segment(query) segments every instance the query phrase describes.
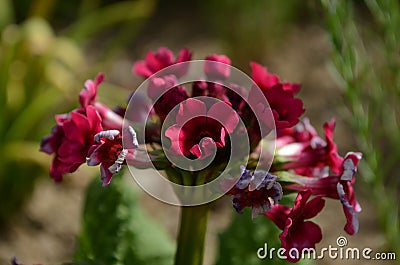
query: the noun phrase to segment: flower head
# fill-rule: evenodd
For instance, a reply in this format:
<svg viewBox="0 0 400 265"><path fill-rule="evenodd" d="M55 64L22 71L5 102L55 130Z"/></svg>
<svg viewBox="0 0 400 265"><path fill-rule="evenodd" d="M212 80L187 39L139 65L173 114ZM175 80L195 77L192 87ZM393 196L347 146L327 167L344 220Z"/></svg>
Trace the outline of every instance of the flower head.
<svg viewBox="0 0 400 265"><path fill-rule="evenodd" d="M189 96L185 88L181 86L175 86L177 80L174 75L168 75L161 77L155 77L151 79L149 84L148 91L148 95L154 102L153 108L155 112L159 117L163 121L173 108L180 103L188 98Z"/></svg>
<svg viewBox="0 0 400 265"><path fill-rule="evenodd" d="M55 154L50 170L50 174L53 179L58 182L62 180L63 175L66 173L71 173L77 170L79 166L85 162L87 153L90 147L94 142L94 135L101 131L102 129L100 116L94 107L89 105L84 109L75 110L67 114L56 116L57 125L52 130L50 134L42 139L40 151L50 154Z"/></svg>
<svg viewBox="0 0 400 265"><path fill-rule="evenodd" d="M281 148L289 144L294 143L303 143L308 146L313 140L313 138L318 137L317 131L315 129L311 124L309 118L305 117L295 126L294 127L282 129L277 132L278 133L278 137L276 141L277 148Z"/></svg>
<svg viewBox="0 0 400 265"><path fill-rule="evenodd" d="M192 90L192 96L195 97L202 96L206 96L216 98L228 103L230 103L230 99L228 97L227 93L227 89L222 85L218 83L214 83L205 81L197 81L193 83Z"/></svg>
<svg viewBox="0 0 400 265"><path fill-rule="evenodd" d="M337 184L337 190L340 202L342 203L343 210L347 221L345 225L344 229L348 234L352 235L358 233L359 224L357 216L357 213L361 211L361 208L355 197L355 194L353 186L355 182L355 174L357 170L357 166L361 158L361 153L350 153L344 158L342 173L340 177L340 180Z"/></svg>
<svg viewBox="0 0 400 265"><path fill-rule="evenodd" d="M103 73L99 73L94 80L90 80L90 79L86 81L84 87L81 91L79 95L79 101L81 105L80 108L84 109L88 106L94 106L102 119L102 124L103 128L112 129L118 129L122 127L123 120L121 116L97 100L98 86L103 82L105 77Z"/></svg>
<svg viewBox="0 0 400 265"><path fill-rule="evenodd" d="M313 194L340 200L342 204L347 221L344 229L348 234L352 235L358 232L358 224L357 213L361 211L361 208L355 197L353 185L355 182L355 174L357 170L357 166L362 156L360 153L349 152L344 158L340 168L340 174L321 177L316 177L312 178L308 177L300 177L295 180L300 184L291 184L285 187L290 190L300 191L305 190L310 190Z"/></svg>
<svg viewBox="0 0 400 265"><path fill-rule="evenodd" d="M176 60L175 59L172 51L164 47L160 47L155 54L153 51L148 52L144 60L136 62L133 67L132 71L136 74L143 77L147 78L162 69L177 63L179 63L191 60L191 54L188 49L183 49L180 51ZM185 74L188 68L185 67L179 67L175 68L173 74L179 77Z"/></svg>
<svg viewBox="0 0 400 265"><path fill-rule="evenodd" d="M179 110L176 116L176 123L171 126L166 130L165 134L171 141L170 151L176 155L182 155L188 157L193 157L202 159L211 155L214 147L221 148L225 146L225 136L232 133L239 122L239 118L235 111L230 108L225 102L218 102L212 105L208 110L205 103L197 99L190 98L179 104Z"/></svg>
<svg viewBox="0 0 400 265"><path fill-rule="evenodd" d="M252 207L252 217L254 218L261 214L266 213L271 207L271 199L274 205L281 199L283 194L281 185L277 181L277 177L266 172L262 171L255 171L253 174L243 166L241 166L241 176L237 183L226 193L233 196L232 201L234 207L238 213L242 213L242 210L246 207ZM229 182L237 180L229 180L226 185L230 184Z"/></svg>
<svg viewBox="0 0 400 265"><path fill-rule="evenodd" d="M264 96L265 96L272 111L275 120L275 124L277 129L289 128L295 125L299 122L299 118L304 112L302 100L295 98L293 92L291 91L284 90L282 84L278 84L267 90L263 90ZM258 98L251 98L251 91L249 94L251 104L261 103ZM268 108L266 105L264 108Z"/></svg>
<svg viewBox="0 0 400 265"><path fill-rule="evenodd" d="M326 148L327 152L326 155L327 163L330 168L334 173L339 174L341 171L341 166L343 162L343 158L339 156L337 151L337 147L334 141L333 140L333 133L335 126L335 121L333 118L331 121L324 124L324 132L326 140Z"/></svg>
<svg viewBox="0 0 400 265"><path fill-rule="evenodd" d="M331 121L324 124L325 141L317 135L316 131L310 124L308 119L304 119L294 127L289 129L280 130L277 140L277 154L289 160L289 162L285 163L281 168L286 170L293 169L297 174L312 177L317 173L315 172L323 171L325 167L329 167L334 173L339 173L343 158L339 156L335 142L333 140L333 132L335 125L335 121L332 119Z"/></svg>
<svg viewBox="0 0 400 265"><path fill-rule="evenodd" d="M292 91L290 92L297 93L300 89L301 85L297 83L291 83L287 82L281 83L278 75L269 73L267 69L263 66L259 64L254 62L250 62L250 66L252 70L252 78L259 87L263 90L267 90L278 84L282 84L283 88L283 90L288 91Z"/></svg>
<svg viewBox="0 0 400 265"><path fill-rule="evenodd" d="M217 80L224 80L230 76L230 67L231 61L228 56L222 55L213 54L208 56L204 59L206 60L204 67L204 71L207 76L212 79Z"/></svg>
<svg viewBox="0 0 400 265"><path fill-rule="evenodd" d="M90 79L86 81L84 87L81 91L79 95L79 101L82 107L84 108L90 105L94 105L97 101L97 94L98 86L103 82L105 77L103 73L99 73L94 80L90 80Z"/></svg>
<svg viewBox="0 0 400 265"><path fill-rule="evenodd" d="M260 98L259 94L254 91L257 88L252 88L249 94L249 101L251 106L258 106L260 113L270 108L273 114L275 121L276 129L290 128L299 122L299 117L304 113L303 104L301 100L297 98L294 98L294 94L300 88L295 85L289 83L283 84L279 82L279 76L268 73L266 69L257 63L251 62L250 65L252 69L252 78L261 90L268 102L269 106L265 104L265 100Z"/></svg>
<svg viewBox="0 0 400 265"><path fill-rule="evenodd" d="M138 143L136 137L136 132L129 126L126 131L128 135L127 134L125 145L126 149L123 148L123 142L121 133L117 130L112 130L102 131L96 134L94 138L95 143L90 147L86 161L89 166L95 166L101 164L100 168L101 174L101 178L103 182L103 187L109 184L111 180L113 175L119 172L123 164L129 153L130 149L134 149L138 147Z"/></svg>
<svg viewBox="0 0 400 265"><path fill-rule="evenodd" d="M275 223L279 228L283 230L279 237L281 241L282 247L286 249L287 253L287 260L294 263L300 259L300 255L293 256L291 249L297 249L299 254L301 254L304 248L315 248L315 244L321 241L322 237L322 233L320 227L312 221L304 221L314 217L324 208L325 202L320 195L308 201L312 193L312 191L300 191L295 200L294 206L291 208L280 204L272 206L271 209L264 214Z"/></svg>

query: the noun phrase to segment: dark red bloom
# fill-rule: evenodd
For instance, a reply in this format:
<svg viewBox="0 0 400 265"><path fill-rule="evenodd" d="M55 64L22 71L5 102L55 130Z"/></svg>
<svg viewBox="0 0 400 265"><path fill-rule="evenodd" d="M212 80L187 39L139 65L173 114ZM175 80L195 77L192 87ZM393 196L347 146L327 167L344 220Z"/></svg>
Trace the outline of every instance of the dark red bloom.
<svg viewBox="0 0 400 265"><path fill-rule="evenodd" d="M135 131L129 126L126 131L126 139L129 139L129 141L125 141L124 146L126 149L123 148L123 140L120 131L116 130L101 131L94 136L95 143L91 146L88 152L88 156L86 160L89 166L95 166L101 164L100 169L102 182L104 183L101 185L105 186L109 184L111 180L113 175L119 172L125 160L129 156L133 156L132 149L138 148L138 144ZM131 151L131 154L128 153Z"/></svg>
<svg viewBox="0 0 400 265"><path fill-rule="evenodd" d="M341 171L341 167L343 162L343 158L342 157L338 155L337 147L334 141L333 140L333 133L335 126L335 120L333 119L329 122L324 124L324 132L326 140L327 159L327 163L330 168L335 174L339 174Z"/></svg>
<svg viewBox="0 0 400 265"><path fill-rule="evenodd" d="M300 177L293 179L299 184L291 184L286 186L287 189L299 191L306 190L310 190L313 194L340 200L343 206L343 208L347 221L344 229L348 234L352 235L358 232L358 225L357 213L361 211L361 208L355 197L353 185L355 182L355 174L357 170L357 166L362 156L361 153L357 153L349 152L345 157L341 165L339 175L332 175L321 177L316 177L312 178L308 177Z"/></svg>
<svg viewBox="0 0 400 265"><path fill-rule="evenodd" d="M98 86L103 82L105 77L103 73L99 73L94 80L90 80L90 79L85 82L84 87L81 91L79 95L79 101L82 107L84 108L90 105L94 105L97 101L97 96Z"/></svg>
<svg viewBox="0 0 400 265"><path fill-rule="evenodd" d="M289 83L283 84L279 82L278 76L268 73L266 69L257 63L251 62L250 65L252 69L252 78L262 91L270 106L266 105L264 100L254 91L255 87L249 92L249 102L251 106L258 106L259 112L263 112L270 108L273 114L275 121L276 129L290 128L299 122L299 118L304 112L302 100L294 98L294 93L298 90L297 86Z"/></svg>
<svg viewBox="0 0 400 265"><path fill-rule="evenodd" d="M315 130L310 124L308 119L305 119L295 126L295 127L279 131L277 141L277 155L291 161L284 164L281 168L286 170L293 169L297 174L312 177L319 171L323 170L328 165L334 173L339 173L343 158L338 155L336 145L333 140L333 132L335 125L335 121L332 119L331 121L324 124L325 141L318 136Z"/></svg>
<svg viewBox="0 0 400 265"><path fill-rule="evenodd" d="M307 145L309 145L312 140L313 142L313 138L318 137L317 131L315 129L311 124L308 118L304 118L295 126L290 128L286 128L278 131L278 136L276 140L276 144L278 148L281 148L289 144L294 143L303 143Z"/></svg>
<svg viewBox="0 0 400 265"><path fill-rule="evenodd" d="M155 77L150 80L148 90L148 95L154 102L153 108L156 114L160 117L161 121L163 121L173 108L180 103L188 98L189 96L185 88L181 86L174 86L177 82L175 75L167 75L163 77Z"/></svg>
<svg viewBox="0 0 400 265"><path fill-rule="evenodd" d="M67 114L60 115L56 115L57 125L52 130L51 134L43 138L40 151L50 154L55 154L50 170L50 174L53 179L58 182L62 180L62 178L65 173L71 173L77 170L79 166L86 161L86 155L90 147L94 142L94 135L101 131L102 129L100 116L94 107L89 105L84 109L75 110Z"/></svg>
<svg viewBox="0 0 400 265"><path fill-rule="evenodd" d="M117 164L115 169L113 171L109 169L113 166L120 156L123 149L122 144L122 138L118 130L112 130L110 131L104 131L96 134L96 144L92 145L88 153L87 163L89 166L93 166L101 164L100 168L101 176L103 183L102 185L105 186L109 184L111 180L113 175L119 171L122 164L122 162ZM122 161L124 160L126 155L123 154Z"/></svg>
<svg viewBox="0 0 400 265"><path fill-rule="evenodd" d="M197 81L193 83L192 90L192 96L195 97L202 96L213 97L221 100L225 102L230 102L230 101L227 95L227 91L229 91L229 88L228 90L222 85L221 84L204 81Z"/></svg>
<svg viewBox="0 0 400 265"><path fill-rule="evenodd" d="M313 222L304 220L313 218L323 209L325 202L320 195L308 201L312 193L313 192L307 190L298 193L293 208L279 204L273 205L269 211L264 214L275 223L279 228L283 230L279 237L281 241L282 247L286 249L287 260L291 262L296 262L301 258L302 250L306 248L315 248L315 244L320 242L322 239L322 233L320 227ZM297 253L291 250L293 249L297 249Z"/></svg>
<svg viewBox="0 0 400 265"><path fill-rule="evenodd" d="M160 47L155 54L153 51L148 52L144 60L136 62L133 67L132 71L136 74L143 77L147 78L166 67L170 66L174 64L183 62L191 60L191 54L188 49L183 49L180 51L176 60L175 59L172 51L165 47ZM178 67L174 68L174 72L170 73L178 77L182 76L187 72L187 67Z"/></svg>
<svg viewBox="0 0 400 265"><path fill-rule="evenodd" d="M268 72L267 68L259 64L254 62L250 62L250 66L252 70L252 78L257 85L262 89L268 89L274 86L275 85L280 83L279 77L275 74L272 74Z"/></svg>
<svg viewBox="0 0 400 265"><path fill-rule="evenodd" d="M252 78L257 85L263 90L267 90L278 84L282 84L283 88L283 90L288 91L290 91L294 93L297 93L301 87L301 84L295 83L284 82L284 83L280 82L279 76L278 75L269 73L266 67L254 62L250 62L250 66L252 70Z"/></svg>
<svg viewBox="0 0 400 265"><path fill-rule="evenodd" d="M270 108L272 112L275 122L276 129L290 128L295 125L299 122L299 117L304 113L303 104L301 100L294 97L293 92L284 90L282 84L278 84L267 90L263 90L263 93L268 102L269 106L265 105L264 100L256 96L251 92L254 88L250 91L249 98L249 102L251 106L256 106L262 103L262 107L259 112L264 112Z"/></svg>
<svg viewBox="0 0 400 265"><path fill-rule="evenodd" d="M355 182L355 172L356 174L358 164L361 158L361 153L350 153L346 155L343 163L342 174L341 174L339 183L337 185L337 190L339 198L341 202L347 221L344 229L348 234L352 235L358 233L359 224L357 216L357 213L361 211L361 208L355 197L355 194L353 186Z"/></svg>
<svg viewBox="0 0 400 265"><path fill-rule="evenodd" d="M231 60L225 55L221 55L213 54L208 56L204 59L206 60L204 67L204 71L208 78L210 78L214 80L223 80L227 79L230 75L230 68Z"/></svg>
<svg viewBox="0 0 400 265"><path fill-rule="evenodd" d="M83 109L90 105L94 106L100 115L102 119L102 124L103 128L112 129L118 129L122 128L123 121L122 117L112 110L97 100L97 95L98 87L104 80L104 74L100 72L94 80L86 80L84 87L81 91L79 95L79 101Z"/></svg>
<svg viewBox="0 0 400 265"><path fill-rule="evenodd" d="M212 151L215 147L220 148L225 146L225 136L232 133L239 122L239 118L235 111L230 108L230 106L223 102L219 102L212 105L208 110L205 103L197 99L190 98L180 104L178 113L176 117L176 124L172 125L166 130L165 134L171 141L170 151L175 155L192 156L202 159L212 154Z"/></svg>
<svg viewBox="0 0 400 265"><path fill-rule="evenodd" d="M238 213L242 213L242 210L246 207L252 207L252 218L254 218L261 214L265 214L271 207L271 201L276 205L283 195L281 185L277 181L277 177L264 171L255 171L253 174L243 166L241 166L241 177L234 186L234 187L227 191L227 194L233 195L232 200L234 207ZM228 180L225 185L229 186L231 182L237 180Z"/></svg>

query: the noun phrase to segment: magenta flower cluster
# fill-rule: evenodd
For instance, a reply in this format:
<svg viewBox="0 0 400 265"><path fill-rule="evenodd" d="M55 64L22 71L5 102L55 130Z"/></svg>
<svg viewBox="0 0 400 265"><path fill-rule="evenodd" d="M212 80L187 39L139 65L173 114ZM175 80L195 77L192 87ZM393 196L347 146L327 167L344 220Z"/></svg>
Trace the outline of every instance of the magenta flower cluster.
<svg viewBox="0 0 400 265"><path fill-rule="evenodd" d="M140 160L139 144L152 144L152 147L162 144L161 137L165 136L169 141L167 148L171 154L194 160L203 160L210 157L216 149L215 161L209 166L204 182L214 178L222 166L227 164L227 155L232 144L229 136L244 133L238 122L243 122L249 141L250 156L255 157L260 164L264 158L259 155L260 143L266 132L276 129L277 136L275 157L269 172L257 170L249 164L241 167L241 174L238 178L226 181L221 187L232 199L234 207L240 214L245 207L252 207L253 218L270 218L282 231L279 237L284 248L296 248L300 251L305 248L314 247L322 238L322 231L317 224L309 220L317 215L325 206L325 198L335 199L341 203L347 221L344 229L350 236L358 232L357 214L361 209L355 198L353 186L358 164L361 158L361 153L350 152L344 157L339 155L333 138L334 120L324 124L324 137L320 137L307 118L300 119L304 112L303 101L296 96L301 84L285 82L258 63L250 62L251 78L254 82L245 99L219 82L194 81L190 89L178 84L178 79L187 74L188 70L184 63L173 71L165 71L163 76L152 75L163 69L192 59L191 51L182 49L176 57L169 49L162 47L155 52L149 51L144 60L134 63L132 70L134 74L149 80L147 94L151 104L134 94L130 99L137 111L133 114L123 107L113 110L97 100L97 91L105 76L101 73L93 80L88 80L79 95L80 106L66 114L56 115L56 124L49 135L43 138L40 151L55 155L49 171L55 181L61 181L65 174L74 172L85 162L90 166L100 165L101 178L104 185L108 185L114 176L128 161L139 167L148 167L154 165L161 170L175 167L166 158L161 149L150 154L150 161ZM231 60L225 55L212 54L205 58L204 73L211 80L222 81L228 79L231 74ZM148 117L145 136L137 136L133 127L124 127L123 118L125 114L130 120L141 121ZM293 206L279 204L283 194L298 193ZM160 129L168 116L172 116L165 130ZM203 96L215 99L212 103L203 101ZM267 112L272 114L273 120L268 117ZM298 259L289 259L292 263ZM151 115L141 115L147 112Z"/></svg>

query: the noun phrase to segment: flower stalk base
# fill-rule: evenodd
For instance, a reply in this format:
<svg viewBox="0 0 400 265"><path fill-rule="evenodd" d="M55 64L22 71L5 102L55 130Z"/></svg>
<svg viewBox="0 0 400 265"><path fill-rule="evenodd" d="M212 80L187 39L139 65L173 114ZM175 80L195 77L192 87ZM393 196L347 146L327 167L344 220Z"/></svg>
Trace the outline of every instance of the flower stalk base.
<svg viewBox="0 0 400 265"><path fill-rule="evenodd" d="M207 224L210 208L210 204L204 204L206 205L194 206L185 206L181 207L180 224L180 228L178 238L178 243L177 250L175 258L175 265L203 265L204 248L205 238L207 228Z"/></svg>

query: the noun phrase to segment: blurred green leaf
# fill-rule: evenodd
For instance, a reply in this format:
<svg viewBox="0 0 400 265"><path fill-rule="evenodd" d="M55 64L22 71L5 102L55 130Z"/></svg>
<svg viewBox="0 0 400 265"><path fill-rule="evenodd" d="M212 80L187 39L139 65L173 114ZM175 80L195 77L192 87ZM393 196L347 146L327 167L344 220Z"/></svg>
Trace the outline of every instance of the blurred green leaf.
<svg viewBox="0 0 400 265"><path fill-rule="evenodd" d="M148 217L139 206L138 201L138 197L132 186L124 181L121 175L116 175L113 179L110 185L106 187L101 187L100 181L96 178L91 184L88 189L83 217L82 229L79 236L78 243L78 248L74 259L82 261L90 260L103 265L132 264L139 265L143 264L161 265L172 264L174 251L174 244L168 237L161 227Z"/></svg>
<svg viewBox="0 0 400 265"><path fill-rule="evenodd" d="M6 25L12 23L13 19L13 11L12 7L11 2L10 0L1 0L0 3L0 32L3 30Z"/></svg>
<svg viewBox="0 0 400 265"><path fill-rule="evenodd" d="M53 0L37 0L35 1L34 1L30 8L29 15L32 17L40 17L48 19L57 1Z"/></svg>
<svg viewBox="0 0 400 265"><path fill-rule="evenodd" d="M24 141L14 141L10 142L3 146L3 150L7 155L7 159L11 161L17 161L21 163L33 163L47 170L50 157L43 153L38 153L39 146L37 142L29 141Z"/></svg>
<svg viewBox="0 0 400 265"><path fill-rule="evenodd" d="M101 30L105 30L106 28L121 22L137 19L147 18L153 11L155 4L155 0L139 0L137 1L126 1L120 2L94 10L88 14L83 16L66 30L66 35L74 39L79 42L83 41L97 33Z"/></svg>
<svg viewBox="0 0 400 265"><path fill-rule="evenodd" d="M33 190L36 179L42 174L48 171L50 157L39 153L39 139L49 132L54 122L53 116L55 112L62 112L72 108L69 97L77 99L77 93L70 93L83 85L77 81L78 71L86 70L86 66L82 50L71 40L56 36L52 28L47 21L41 18L31 18L19 24L8 24L1 33L0 46L0 171L0 195L2 199L6 198L6 202L0 206L0 223L5 223L12 216L19 211Z"/></svg>
<svg viewBox="0 0 400 265"><path fill-rule="evenodd" d="M22 159L17 159L13 160L7 160L2 162L0 166L1 171L0 180L0 194L3 202L1 203L0 210L0 226L7 222L10 216L15 213L16 209L20 209L32 192L34 188L34 184L40 173L42 172L40 167L36 164ZM20 152L24 152L24 150L20 150Z"/></svg>
<svg viewBox="0 0 400 265"><path fill-rule="evenodd" d="M14 18L13 15L13 11L12 7L11 2L10 0L1 0L0 3L0 33L5 27L5 26L13 22Z"/></svg>
<svg viewBox="0 0 400 265"><path fill-rule="evenodd" d="M99 265L98 263L91 261L87 261L89 262L72 262L62 263L62 265Z"/></svg>
<svg viewBox="0 0 400 265"><path fill-rule="evenodd" d="M209 24L211 29L223 42L228 51L230 58L239 65L247 66L248 60L260 60L265 56L266 48L274 42L285 36L294 22L298 22L302 16L306 13L304 1L297 1L293 0L279 1L252 0L244 1L235 1L225 0L215 1L207 0L203 5L208 18L205 22Z"/></svg>

